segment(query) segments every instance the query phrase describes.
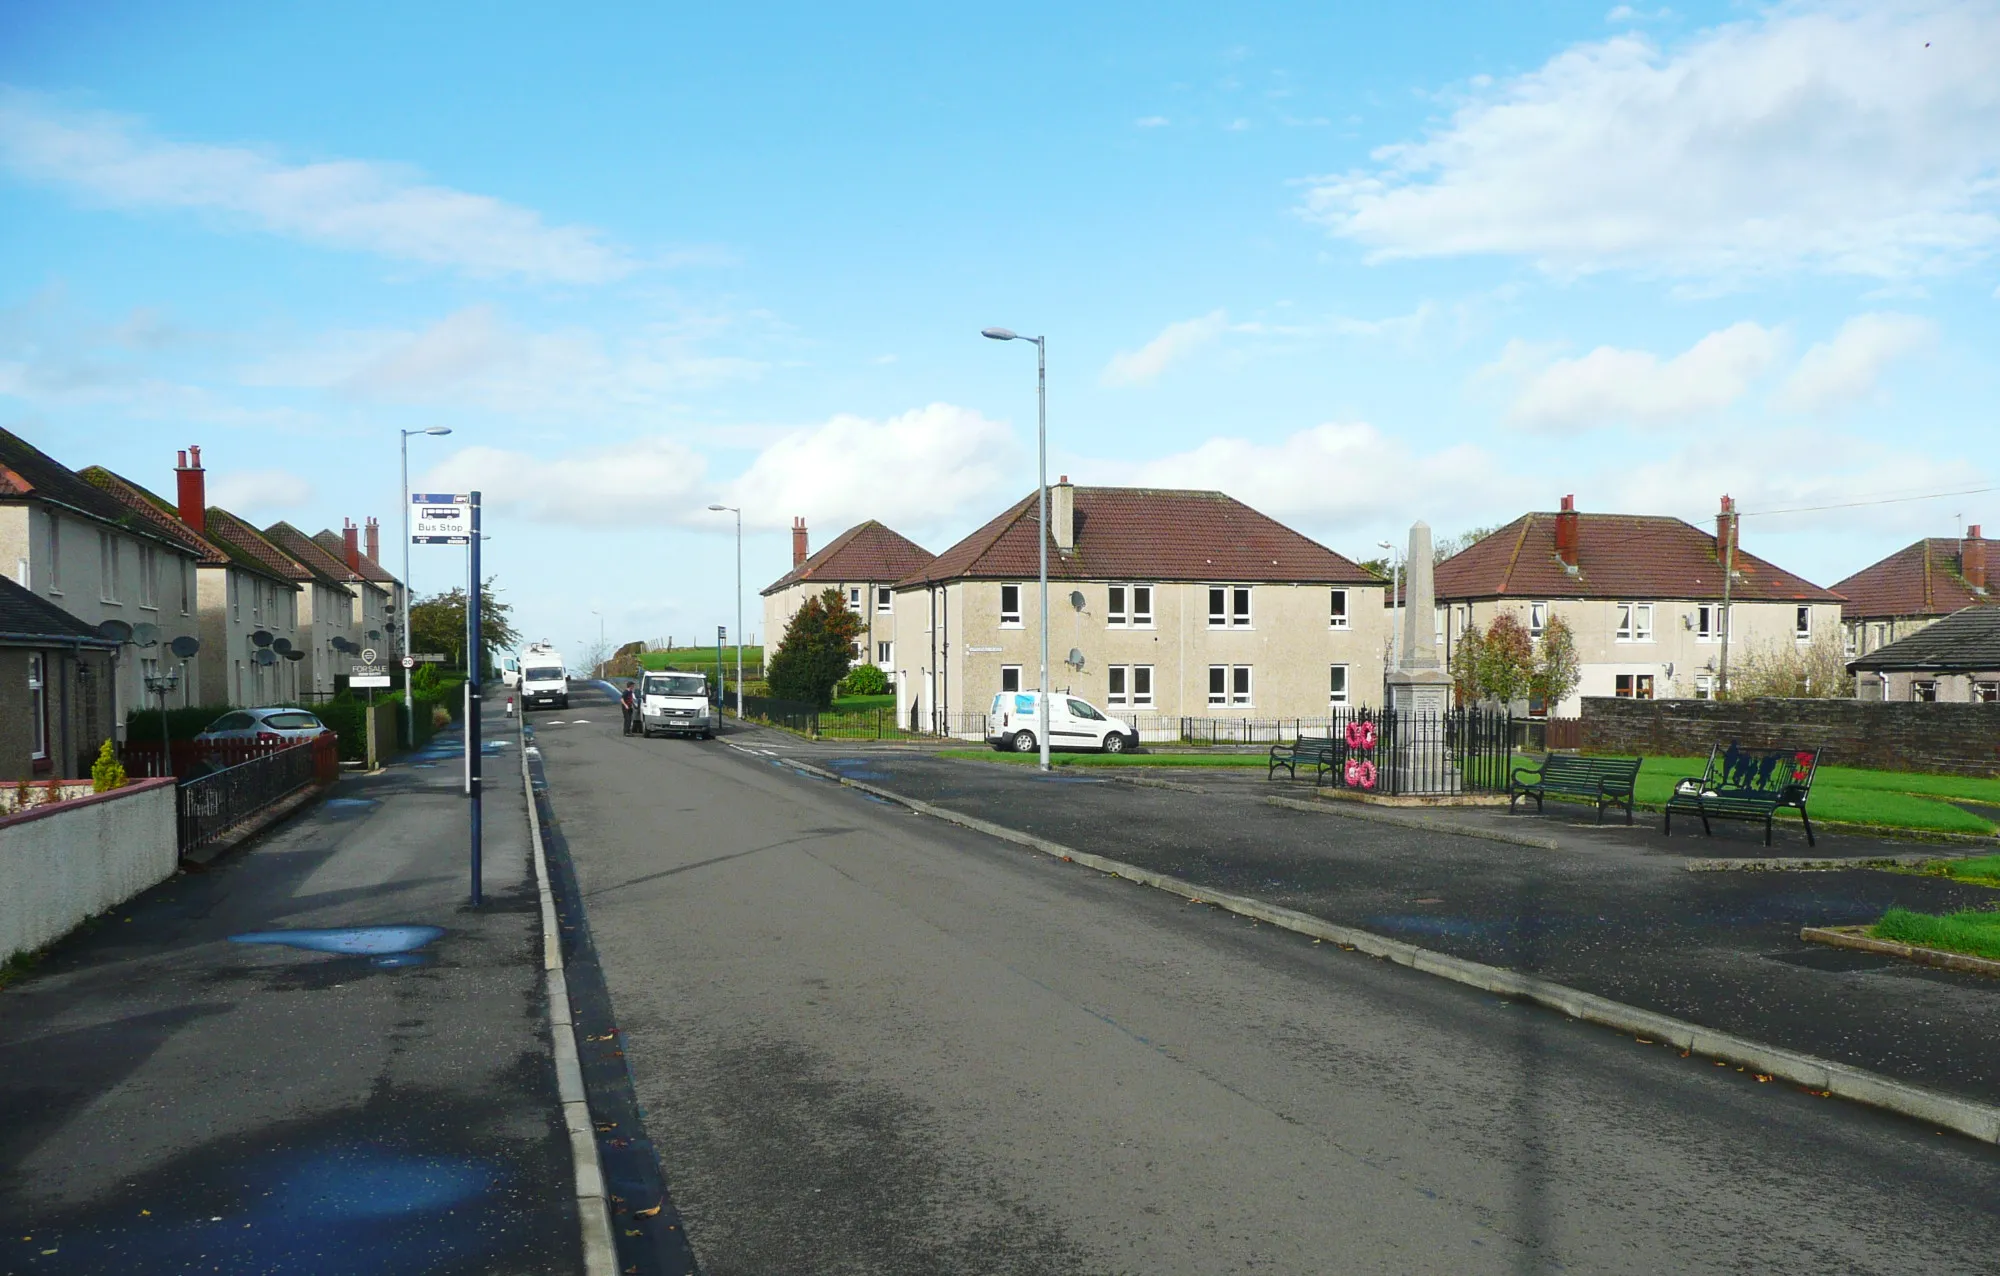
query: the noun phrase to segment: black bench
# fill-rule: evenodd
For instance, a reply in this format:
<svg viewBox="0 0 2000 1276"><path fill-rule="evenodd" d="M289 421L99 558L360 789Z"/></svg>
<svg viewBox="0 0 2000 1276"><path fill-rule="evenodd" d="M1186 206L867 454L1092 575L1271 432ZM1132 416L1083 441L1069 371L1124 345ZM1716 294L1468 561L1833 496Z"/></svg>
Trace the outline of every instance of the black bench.
<svg viewBox="0 0 2000 1276"><path fill-rule="evenodd" d="M1548 754L1539 766L1517 766L1509 775L1508 789L1510 813L1522 796L1536 799L1538 814L1542 811L1544 794L1552 793L1589 799L1595 802L1599 824L1608 805L1623 805L1629 826L1633 821L1633 802L1636 780L1643 758L1591 757L1562 754Z"/></svg>
<svg viewBox="0 0 2000 1276"><path fill-rule="evenodd" d="M1330 737L1302 737L1295 741L1275 743L1270 749L1267 772L1268 781L1281 766L1296 780L1296 768L1302 764L1312 766L1316 784L1324 783L1345 763L1345 741Z"/></svg>
<svg viewBox="0 0 2000 1276"><path fill-rule="evenodd" d="M1692 813L1701 818L1705 834L1713 835L1709 820L1716 818L1765 822L1765 845L1771 846L1776 811L1788 807L1798 809L1810 847L1817 844L1805 807L1822 750L1781 749L1767 752L1744 751L1733 741L1726 747L1712 746L1704 776L1679 779L1665 809L1663 832L1670 834L1674 812Z"/></svg>

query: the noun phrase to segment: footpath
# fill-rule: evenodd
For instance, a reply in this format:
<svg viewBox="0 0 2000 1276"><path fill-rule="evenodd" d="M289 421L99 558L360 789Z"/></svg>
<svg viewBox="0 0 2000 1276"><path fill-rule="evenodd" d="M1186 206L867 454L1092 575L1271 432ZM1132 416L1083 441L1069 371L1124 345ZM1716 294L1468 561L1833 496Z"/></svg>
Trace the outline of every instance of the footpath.
<svg viewBox="0 0 2000 1276"><path fill-rule="evenodd" d="M1531 975L1631 1006L1987 1105L2000 1103L2000 984L1989 978L1804 942L1802 926L1871 923L1891 904L1937 913L2000 904L2000 891L1942 879L1859 867L1814 871L1691 871L1692 861L1804 858L1835 862L1954 850L1829 833L1810 851L1794 825L1767 851L1758 829L1717 825L1717 836L1660 833L1658 820L1603 826L1551 804L1547 815L1367 807L1316 798L1307 784L1266 783L1262 775L1154 772L1129 777L1076 768L1043 777L1031 769L827 742L807 747L768 732L744 732L733 739L771 748L839 776L1123 864L1466 960Z"/></svg>
<svg viewBox="0 0 2000 1276"><path fill-rule="evenodd" d="M344 777L329 797L199 872L180 874L59 943L33 972L0 992L0 1276L44 1272L561 1273L581 1271L574 1171L551 1058L526 807L512 731L495 732L486 756L484 907L470 908L461 738L455 729L376 775Z"/></svg>

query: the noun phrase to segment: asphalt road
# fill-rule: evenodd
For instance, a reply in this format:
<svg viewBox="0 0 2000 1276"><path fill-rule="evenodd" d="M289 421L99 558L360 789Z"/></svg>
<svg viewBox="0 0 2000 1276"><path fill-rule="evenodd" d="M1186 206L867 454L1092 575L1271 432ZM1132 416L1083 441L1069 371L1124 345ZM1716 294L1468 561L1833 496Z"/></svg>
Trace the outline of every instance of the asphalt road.
<svg viewBox="0 0 2000 1276"><path fill-rule="evenodd" d="M731 734L713 743L620 737L614 707L590 694L533 721L648 1128L699 1262L710 1273L1083 1273L1618 1270L1990 1271L2000 1175L1996 1149L1493 998L1059 862L800 775Z"/></svg>

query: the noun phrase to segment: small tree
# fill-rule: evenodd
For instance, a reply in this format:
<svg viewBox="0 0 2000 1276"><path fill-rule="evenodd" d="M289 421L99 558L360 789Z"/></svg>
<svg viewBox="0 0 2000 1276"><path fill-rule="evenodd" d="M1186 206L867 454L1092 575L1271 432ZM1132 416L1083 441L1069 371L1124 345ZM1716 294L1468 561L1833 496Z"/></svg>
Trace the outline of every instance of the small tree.
<svg viewBox="0 0 2000 1276"><path fill-rule="evenodd" d="M1825 636L1803 646L1783 641L1752 647L1732 671L1729 690L1730 698L1844 698L1852 696L1855 682L1845 666L1845 658L1837 639Z"/></svg>
<svg viewBox="0 0 2000 1276"><path fill-rule="evenodd" d="M1479 678L1479 664L1483 657L1484 637L1478 626L1469 626L1465 633L1460 637L1452 653L1449 671L1453 678L1456 701L1461 707L1475 704L1481 697Z"/></svg>
<svg viewBox="0 0 2000 1276"><path fill-rule="evenodd" d="M1553 716L1558 704L1569 697L1580 683L1581 667L1573 631L1560 616L1550 615L1545 623L1530 688L1531 694L1543 700L1547 713Z"/></svg>
<svg viewBox="0 0 2000 1276"><path fill-rule="evenodd" d="M862 632L862 620L849 610L839 590L829 588L817 597L808 598L794 615L779 646L767 665L766 680L777 697L810 703L822 709L830 705L833 690L847 674L854 660L854 642Z"/></svg>
<svg viewBox="0 0 2000 1276"><path fill-rule="evenodd" d="M113 742L109 738L103 742L91 771L93 793L102 793L114 790L125 785L127 781L127 772L116 756Z"/></svg>
<svg viewBox="0 0 2000 1276"><path fill-rule="evenodd" d="M855 666L841 684L846 694L870 696L886 694L890 686L886 673L875 664L863 663Z"/></svg>
<svg viewBox="0 0 2000 1276"><path fill-rule="evenodd" d="M1511 613L1501 613L1487 629L1475 667L1475 676L1481 696L1508 704L1525 697L1529 692L1535 671L1535 654L1532 640L1524 626Z"/></svg>

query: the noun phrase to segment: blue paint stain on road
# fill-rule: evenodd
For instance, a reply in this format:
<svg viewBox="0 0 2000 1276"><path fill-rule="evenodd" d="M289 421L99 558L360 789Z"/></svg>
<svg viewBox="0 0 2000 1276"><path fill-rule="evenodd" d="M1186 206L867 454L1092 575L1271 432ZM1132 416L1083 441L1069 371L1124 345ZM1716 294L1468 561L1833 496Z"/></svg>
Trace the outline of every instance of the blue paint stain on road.
<svg viewBox="0 0 2000 1276"><path fill-rule="evenodd" d="M261 931L231 935L232 943L284 946L310 951L371 957L375 966L400 967L427 964L431 957L416 951L442 937L445 932L440 927L424 925L393 925L374 927Z"/></svg>
<svg viewBox="0 0 2000 1276"><path fill-rule="evenodd" d="M1386 915L1367 918L1366 925L1380 929L1428 935L1467 938L1485 937L1497 929L1498 923L1442 916L1408 915Z"/></svg>

